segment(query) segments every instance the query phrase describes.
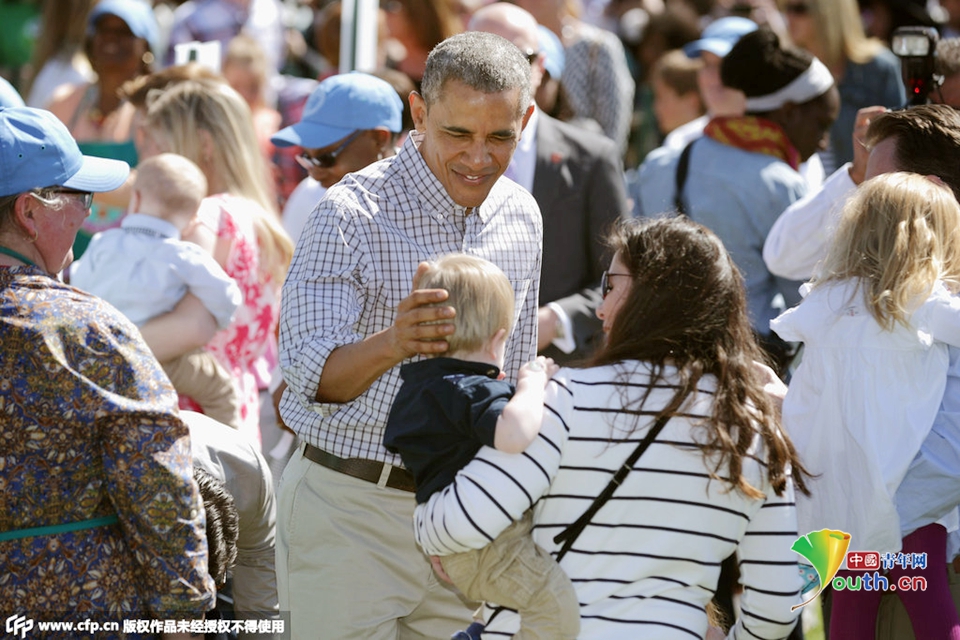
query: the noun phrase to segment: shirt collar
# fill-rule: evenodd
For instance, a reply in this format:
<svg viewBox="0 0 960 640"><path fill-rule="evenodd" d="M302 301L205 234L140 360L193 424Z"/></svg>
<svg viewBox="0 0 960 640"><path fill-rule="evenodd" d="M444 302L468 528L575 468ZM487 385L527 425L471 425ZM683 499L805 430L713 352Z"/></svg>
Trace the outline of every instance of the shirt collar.
<svg viewBox="0 0 960 640"><path fill-rule="evenodd" d="M402 365L400 373L403 380L413 379L412 380L422 379L426 376L434 377L454 374L477 375L487 376L492 379L498 379L501 370L493 364L470 361L447 357L433 357Z"/></svg>
<svg viewBox="0 0 960 640"><path fill-rule="evenodd" d="M135 232L139 232L157 237L166 238L180 239L180 233L176 226L169 222L147 214L134 213L125 216L121 222L121 228L127 231Z"/></svg>
<svg viewBox="0 0 960 640"><path fill-rule="evenodd" d="M517 151L528 154L534 152L536 148L536 142L537 126L539 118L539 108L535 106L530 118L527 123L526 127L522 130L521 138L518 144Z"/></svg>
<svg viewBox="0 0 960 640"><path fill-rule="evenodd" d="M522 134L512 158L508 172L511 178L526 190L532 193L537 159L537 129L539 117L539 109L535 107L530 118L522 132Z"/></svg>

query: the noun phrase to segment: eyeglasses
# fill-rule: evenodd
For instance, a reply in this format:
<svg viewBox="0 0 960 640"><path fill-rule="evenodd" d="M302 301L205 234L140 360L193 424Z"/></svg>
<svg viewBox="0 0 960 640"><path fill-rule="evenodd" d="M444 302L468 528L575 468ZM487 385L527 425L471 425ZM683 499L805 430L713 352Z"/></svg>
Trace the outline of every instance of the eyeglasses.
<svg viewBox="0 0 960 640"><path fill-rule="evenodd" d="M523 51L523 54L531 65L535 63L539 56L541 52L527 49Z"/></svg>
<svg viewBox="0 0 960 640"><path fill-rule="evenodd" d="M796 15L805 15L809 13L811 8L809 4L804 2L797 2L793 3L787 3L784 7L785 13Z"/></svg>
<svg viewBox="0 0 960 640"><path fill-rule="evenodd" d="M93 193L89 192L67 189L57 189L53 192L60 194L77 197L83 209L88 210L92 207L93 199Z"/></svg>
<svg viewBox="0 0 960 640"><path fill-rule="evenodd" d="M609 281L610 278L618 276L625 277L634 277L630 274L620 273L612 273L606 270L602 273L600 286L603 298L606 298L612 290L612 286Z"/></svg>
<svg viewBox="0 0 960 640"><path fill-rule="evenodd" d="M359 130L353 133L345 139L343 143L333 151L313 156L310 155L305 152L296 156L296 160L304 169L308 170L312 168L329 168L336 165L339 155L363 132Z"/></svg>

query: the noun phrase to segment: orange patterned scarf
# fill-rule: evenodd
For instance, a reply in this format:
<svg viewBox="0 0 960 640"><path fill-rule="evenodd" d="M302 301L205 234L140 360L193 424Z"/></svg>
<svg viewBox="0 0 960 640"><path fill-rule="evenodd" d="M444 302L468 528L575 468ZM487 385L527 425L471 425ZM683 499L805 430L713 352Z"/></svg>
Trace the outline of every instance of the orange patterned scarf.
<svg viewBox="0 0 960 640"><path fill-rule="evenodd" d="M721 143L748 151L765 154L778 158L797 171L801 160L799 154L781 127L772 121L754 116L743 116L741 117L716 117L711 119L705 127L704 134Z"/></svg>

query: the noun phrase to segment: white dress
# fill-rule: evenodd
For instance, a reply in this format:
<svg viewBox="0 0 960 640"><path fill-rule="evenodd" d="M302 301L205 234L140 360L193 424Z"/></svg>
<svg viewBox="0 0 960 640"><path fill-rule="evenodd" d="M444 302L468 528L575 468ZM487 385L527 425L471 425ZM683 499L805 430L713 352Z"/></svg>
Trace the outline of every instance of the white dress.
<svg viewBox="0 0 960 640"><path fill-rule="evenodd" d="M812 497L796 496L800 534L827 528L851 533L851 549L891 552L901 549L901 533L893 496L933 422L944 392L948 362L947 344L960 346L960 301L938 283L930 297L911 315L909 328L899 324L891 331L883 330L870 314L855 280L815 287L803 286L804 300L771 322L771 327L783 340L804 342L803 360L792 380L783 405L783 422L809 471L820 476L811 480Z"/></svg>

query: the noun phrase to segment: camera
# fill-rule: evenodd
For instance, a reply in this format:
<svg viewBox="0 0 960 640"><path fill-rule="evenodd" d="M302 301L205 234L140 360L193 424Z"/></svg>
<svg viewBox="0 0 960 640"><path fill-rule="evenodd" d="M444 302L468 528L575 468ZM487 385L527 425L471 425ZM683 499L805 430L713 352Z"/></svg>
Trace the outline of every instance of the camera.
<svg viewBox="0 0 960 640"><path fill-rule="evenodd" d="M892 34L891 49L901 60L902 79L906 89L908 101L907 106L923 105L929 103L929 94L943 82L943 77L936 74L936 52L939 35L934 27L907 26L898 28Z"/></svg>

